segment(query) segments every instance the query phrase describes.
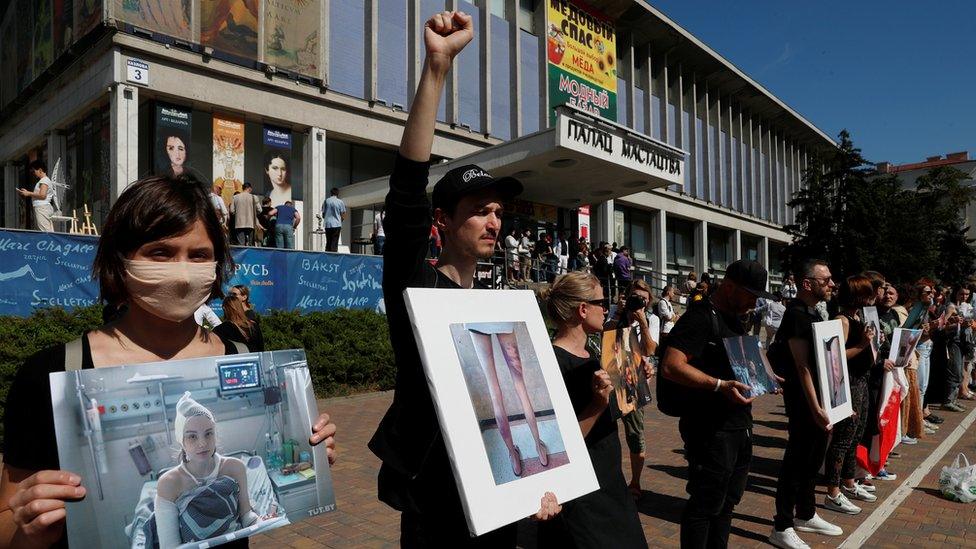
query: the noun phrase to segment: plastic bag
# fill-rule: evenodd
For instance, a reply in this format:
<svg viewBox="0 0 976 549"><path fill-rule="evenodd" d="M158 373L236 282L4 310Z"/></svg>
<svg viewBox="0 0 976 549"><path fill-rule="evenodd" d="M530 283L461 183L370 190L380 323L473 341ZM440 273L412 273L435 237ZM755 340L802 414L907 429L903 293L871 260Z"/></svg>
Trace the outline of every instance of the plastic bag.
<svg viewBox="0 0 976 549"><path fill-rule="evenodd" d="M976 501L976 465L971 465L965 455L960 453L951 466L944 466L940 474L939 481L940 490L945 497L950 500L965 503L971 503Z"/></svg>

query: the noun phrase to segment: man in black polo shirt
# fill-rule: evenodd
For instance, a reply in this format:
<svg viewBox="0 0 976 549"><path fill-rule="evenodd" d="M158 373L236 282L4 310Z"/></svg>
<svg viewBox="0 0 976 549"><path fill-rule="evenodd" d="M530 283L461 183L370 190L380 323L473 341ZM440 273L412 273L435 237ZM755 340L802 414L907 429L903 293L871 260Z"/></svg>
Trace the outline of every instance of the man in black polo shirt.
<svg viewBox="0 0 976 549"><path fill-rule="evenodd" d="M799 273L802 278L797 286L797 297L789 303L769 353L770 360L784 376L784 400L788 417L788 440L777 485L774 527L769 539L774 546L790 549L808 548L795 531L837 536L843 533L841 528L822 519L815 513L815 491L817 476L824 459L828 444L830 421L818 398L819 386L813 343L813 323L825 320L817 309L817 303L829 301L835 286L826 262L811 259L805 263Z"/></svg>
<svg viewBox="0 0 976 549"><path fill-rule="evenodd" d="M396 159L385 206L384 228L387 239L384 248L383 288L392 345L396 353L397 371L394 400L368 446L383 461L378 480L379 499L401 512L401 546L405 548L424 547L515 547L516 529L514 523L473 539L469 535L457 488L402 295L406 287L447 288L473 288L477 260L491 256L501 228L501 202L520 193L523 185L511 178L495 179L479 167L471 165L451 170L435 185L430 203L426 192L438 101L453 59L473 37L472 17L460 12L442 12L428 20L423 31L427 56ZM436 268L427 263L428 239L433 222L444 239L443 249ZM554 495L546 493L536 518L544 521L560 511Z"/></svg>
<svg viewBox="0 0 976 549"><path fill-rule="evenodd" d="M726 547L730 531L732 510L744 493L752 455L751 440L751 398L744 398L751 388L735 380L722 338L745 335L741 318L755 307L757 297L769 297L766 287L768 272L758 262L741 260L729 265L721 285L706 299L693 303L670 331L661 373L670 380L690 389L679 423L679 430L685 445L685 457L690 465L687 489L689 498L681 519L681 546L685 548Z"/></svg>

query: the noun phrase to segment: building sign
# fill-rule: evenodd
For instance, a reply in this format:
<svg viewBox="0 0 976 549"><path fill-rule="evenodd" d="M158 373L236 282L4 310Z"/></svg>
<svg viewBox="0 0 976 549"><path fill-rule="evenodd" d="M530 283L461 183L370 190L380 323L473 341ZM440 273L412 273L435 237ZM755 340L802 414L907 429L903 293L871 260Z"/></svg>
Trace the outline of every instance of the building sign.
<svg viewBox="0 0 976 549"><path fill-rule="evenodd" d="M126 64L126 80L131 83L148 86L150 83L150 67L148 63L137 59L127 59Z"/></svg>
<svg viewBox="0 0 976 549"><path fill-rule="evenodd" d="M638 136L619 126L608 124L598 126L562 112L558 114L556 126L557 130L557 146L599 158L630 169L655 179L662 180L669 184L683 184L685 164L684 152L656 141Z"/></svg>
<svg viewBox="0 0 976 549"><path fill-rule="evenodd" d="M547 25L548 90L550 107L550 124L555 122L555 107L566 104L616 122L617 80L615 28L613 22L603 15L589 7L575 1L565 0L548 0Z"/></svg>

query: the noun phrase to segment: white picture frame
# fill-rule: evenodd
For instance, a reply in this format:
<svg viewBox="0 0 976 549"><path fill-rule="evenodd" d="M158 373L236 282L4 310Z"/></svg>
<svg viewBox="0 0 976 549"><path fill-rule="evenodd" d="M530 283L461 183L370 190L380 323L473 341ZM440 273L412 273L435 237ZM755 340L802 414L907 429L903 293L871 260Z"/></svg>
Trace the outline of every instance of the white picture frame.
<svg viewBox="0 0 976 549"><path fill-rule="evenodd" d="M863 308L863 320L865 327L874 327L874 336L871 342L871 347L874 359L877 359L880 347L882 334L881 325L877 307L873 306L867 306Z"/></svg>
<svg viewBox="0 0 976 549"><path fill-rule="evenodd" d="M185 395L212 415L215 440L213 450L223 457L221 464L236 459L243 465L243 480L227 474L223 465L215 480L231 477L241 491L245 482L252 510L262 519L243 528L237 518L230 527L215 529L218 519L206 524L209 537L180 545L185 548L217 546L337 509L325 445L310 446L308 439L319 414L304 350L295 349L50 373L52 406L61 468L79 474L87 491L85 499L67 504L67 539L72 546L118 549L140 546L153 536L154 510L158 485L168 475L179 478L185 449L176 443L175 422L177 407ZM278 434L282 446L269 449L265 442ZM226 509L225 500L215 499L213 508L199 502L206 509ZM204 499L220 492L209 487ZM194 494L184 493L179 497L192 498Z"/></svg>
<svg viewBox="0 0 976 549"><path fill-rule="evenodd" d="M544 493L553 492L560 504L597 490L599 486L534 293L528 290L508 291L408 288L403 293L470 533L480 535L537 513ZM528 414L519 400L510 396L522 382L534 411ZM514 474L515 458L505 441L510 439L520 452L521 475ZM511 368L511 345L517 345L521 368L518 377ZM534 432L546 447L547 465L543 467ZM495 395L501 395L505 419L498 418ZM488 363L485 346L493 348L493 364ZM502 436L502 423L511 429L509 439ZM529 414L536 420L537 428L529 428ZM510 354L499 352L503 339Z"/></svg>
<svg viewBox="0 0 976 549"><path fill-rule="evenodd" d="M850 388L850 378L847 365L844 335L840 319L813 323L813 342L818 373L820 405L827 413L831 426L853 415Z"/></svg>
<svg viewBox="0 0 976 549"><path fill-rule="evenodd" d="M922 334L922 330L918 329L895 328L892 335L892 340L888 359L895 363L895 367L902 368L908 365L910 358L914 352L920 339Z"/></svg>

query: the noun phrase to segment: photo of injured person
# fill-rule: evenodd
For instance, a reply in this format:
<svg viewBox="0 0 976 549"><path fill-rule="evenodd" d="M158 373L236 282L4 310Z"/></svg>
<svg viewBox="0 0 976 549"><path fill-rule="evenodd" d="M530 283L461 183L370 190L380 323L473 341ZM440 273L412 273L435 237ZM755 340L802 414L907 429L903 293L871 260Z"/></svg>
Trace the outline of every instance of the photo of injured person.
<svg viewBox="0 0 976 549"><path fill-rule="evenodd" d="M52 374L52 397L61 466L80 475L89 495L81 501L68 504L68 539L71 546L135 548L209 547L219 545L335 509L335 501L325 447L308 445L309 432L318 412L303 349L154 363Z"/></svg>

